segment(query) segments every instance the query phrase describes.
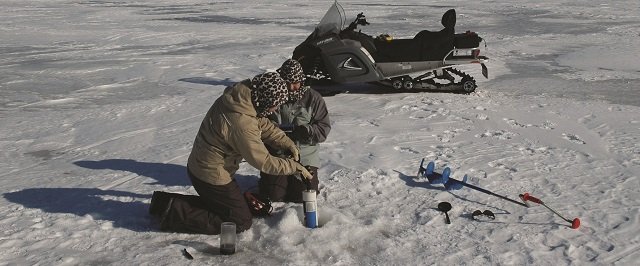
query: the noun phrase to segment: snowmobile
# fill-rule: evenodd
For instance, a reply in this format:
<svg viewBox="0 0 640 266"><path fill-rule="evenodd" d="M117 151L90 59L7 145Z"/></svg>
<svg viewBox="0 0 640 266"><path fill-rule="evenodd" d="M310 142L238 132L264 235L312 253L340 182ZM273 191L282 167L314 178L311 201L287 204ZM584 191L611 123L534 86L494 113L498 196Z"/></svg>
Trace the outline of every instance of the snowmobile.
<svg viewBox="0 0 640 266"><path fill-rule="evenodd" d="M376 82L401 90L419 90L452 91L467 93L473 92L477 87L475 78L451 66L466 64L481 64L483 77L488 78L488 70L484 63L488 61L487 57L480 55L480 44L483 39L473 32L455 33L456 15L454 8L446 11L440 20L445 29L438 31L423 30L410 39L395 39L386 34L375 37L362 33L358 26L369 25L363 13L358 14L353 22L345 27L345 12L341 5L336 1L329 9L315 29L306 40L296 47L292 57L301 63L310 84L325 84L363 82Z"/></svg>

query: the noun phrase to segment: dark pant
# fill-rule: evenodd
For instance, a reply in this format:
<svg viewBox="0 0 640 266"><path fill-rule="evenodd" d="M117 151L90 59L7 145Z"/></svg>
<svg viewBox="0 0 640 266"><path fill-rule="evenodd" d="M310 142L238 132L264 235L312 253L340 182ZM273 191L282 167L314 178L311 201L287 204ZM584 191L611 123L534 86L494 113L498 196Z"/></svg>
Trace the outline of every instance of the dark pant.
<svg viewBox="0 0 640 266"><path fill-rule="evenodd" d="M230 184L222 185L212 185L204 182L189 173L189 176L193 185L199 196L188 196L186 195L175 197L167 215L162 222L163 230L178 232L189 233L210 234L215 235L220 234L220 227L222 222L235 222L237 232L241 232L250 228L252 224L252 216L242 193L234 179Z"/></svg>
<svg viewBox="0 0 640 266"><path fill-rule="evenodd" d="M272 175L261 172L261 177L259 181L259 186L260 196L269 197L270 200L274 202L294 202L298 203L302 202L302 191L307 190L307 188L305 184L293 175ZM310 189L318 191L319 185L318 176L317 172L318 168L309 166L307 170L315 177L310 181L311 185Z"/></svg>

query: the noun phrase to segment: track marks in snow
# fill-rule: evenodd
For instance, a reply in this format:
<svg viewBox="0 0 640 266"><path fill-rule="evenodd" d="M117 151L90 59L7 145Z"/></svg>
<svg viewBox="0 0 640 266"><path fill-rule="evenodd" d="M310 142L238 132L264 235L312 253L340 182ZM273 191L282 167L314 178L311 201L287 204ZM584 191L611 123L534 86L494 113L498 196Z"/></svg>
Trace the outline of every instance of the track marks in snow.
<svg viewBox="0 0 640 266"><path fill-rule="evenodd" d="M612 160L597 157L613 142L621 141L620 135L625 133L610 130L617 127L601 117L584 117L580 113L580 104L568 105L567 111L559 107L550 112L546 106L563 106L557 103L547 105L531 106L518 100L486 101L469 96L458 96L463 103L448 100L450 95L414 95L400 104L390 101L383 112L354 113L347 136L353 135L354 127L362 137L341 139L340 133L332 135L333 142L324 144L330 152L324 168L328 174L327 189L322 192L326 205L371 229L383 219L387 222L418 224L427 226L410 227L403 239L431 246L441 243L456 243L451 230L437 231L422 229L442 226L444 216L434 208L437 202L463 200L492 210L499 216L495 223L462 223L455 231L479 241L465 243L465 247L449 246L460 251L449 257L475 255L473 262L508 261L526 263L545 256L548 250L559 250L574 258L592 258L597 254L610 252L613 247L609 241L592 238L585 242L574 244L551 237L541 237L541 231L560 229L559 234L565 234L565 225L543 209L518 209L483 194L469 191L445 192L413 178L420 158L436 161L439 170L446 166L451 167L454 179L468 173L471 183L509 197L525 192L535 193L554 206L564 206L560 202L572 202L575 197L566 191L576 190L599 196L604 190L606 198L625 193L617 189L612 191L599 184L585 184L584 176L609 176L609 172L624 171L610 165ZM513 242L525 242L547 248L547 251L536 253L538 249L513 252L500 248ZM633 248L621 250L606 261L627 261L637 250ZM583 218L587 211L577 206L565 206L557 211ZM451 215L458 220L466 219L473 210L454 205ZM624 178L624 174L619 174L603 183L632 182ZM595 236L597 224L590 226L585 218L583 229ZM442 98L431 105L419 97ZM485 239L490 239L497 244L488 246ZM638 136L628 135L625 141L631 141ZM387 161L402 162L398 165L389 165ZM518 230L503 230L516 225ZM473 248L474 243L488 248ZM352 145L360 139L363 146ZM623 220L615 226L625 227ZM350 151L345 154L343 145ZM451 263L461 263L452 258ZM335 131L344 130L341 125ZM333 148L342 150L333 153ZM375 126L367 121L375 121Z"/></svg>
<svg viewBox="0 0 640 266"><path fill-rule="evenodd" d="M488 164L489 166L503 170L505 170L514 173L518 171L516 168L512 167L510 167L502 163L498 162L489 162Z"/></svg>
<svg viewBox="0 0 640 266"><path fill-rule="evenodd" d="M401 152L416 154L419 154L420 152L413 149L414 148L408 147L403 147L395 146L394 149Z"/></svg>
<svg viewBox="0 0 640 266"><path fill-rule="evenodd" d="M563 133L562 135L564 139L565 139L573 143L580 144L586 144L586 142L584 141L577 135L567 133Z"/></svg>
<svg viewBox="0 0 640 266"><path fill-rule="evenodd" d="M153 127L151 128L147 128L136 130L124 132L116 135L110 138L98 141L88 145L76 148L76 150L85 150L90 149L103 144L121 139L126 138L128 138L151 132L157 129L158 128Z"/></svg>
<svg viewBox="0 0 640 266"><path fill-rule="evenodd" d="M518 122L514 119L503 118L504 121L506 121L506 123L513 127L517 127L526 128L533 126L532 124L523 124Z"/></svg>
<svg viewBox="0 0 640 266"><path fill-rule="evenodd" d="M554 129L556 125L554 122L550 121L544 121L540 124L539 125L528 123L524 123L517 121L519 120L508 118L503 118L503 122L504 121L513 128L522 128L524 129L533 127L538 128L549 130L553 130Z"/></svg>
<svg viewBox="0 0 640 266"><path fill-rule="evenodd" d="M512 132L504 130L497 130L495 131L489 130L485 132L480 134L476 135L477 138L492 138L502 140L508 140L518 135L517 133Z"/></svg>

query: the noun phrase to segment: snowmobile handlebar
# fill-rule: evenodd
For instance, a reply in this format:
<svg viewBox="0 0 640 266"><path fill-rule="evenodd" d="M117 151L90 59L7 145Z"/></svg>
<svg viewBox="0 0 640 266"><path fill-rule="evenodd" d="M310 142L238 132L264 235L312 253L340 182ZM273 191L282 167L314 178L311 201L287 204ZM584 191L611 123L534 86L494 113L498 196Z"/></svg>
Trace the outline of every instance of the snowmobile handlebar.
<svg viewBox="0 0 640 266"><path fill-rule="evenodd" d="M359 13L354 21L350 23L350 25L344 30L347 31L351 31L356 29L358 25L366 26L371 24L367 22L366 19L366 18L362 11L361 13Z"/></svg>

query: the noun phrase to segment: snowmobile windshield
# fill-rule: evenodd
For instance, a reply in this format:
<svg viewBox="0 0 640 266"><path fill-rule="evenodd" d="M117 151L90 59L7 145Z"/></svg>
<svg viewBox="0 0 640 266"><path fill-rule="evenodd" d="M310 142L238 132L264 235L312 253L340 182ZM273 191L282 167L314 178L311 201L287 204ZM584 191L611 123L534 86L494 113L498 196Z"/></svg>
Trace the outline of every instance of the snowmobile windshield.
<svg viewBox="0 0 640 266"><path fill-rule="evenodd" d="M316 27L316 33L320 36L324 35L328 33L334 33L338 34L344 26L345 22L345 14L344 10L340 4L336 1L329 9L325 14L321 21Z"/></svg>

